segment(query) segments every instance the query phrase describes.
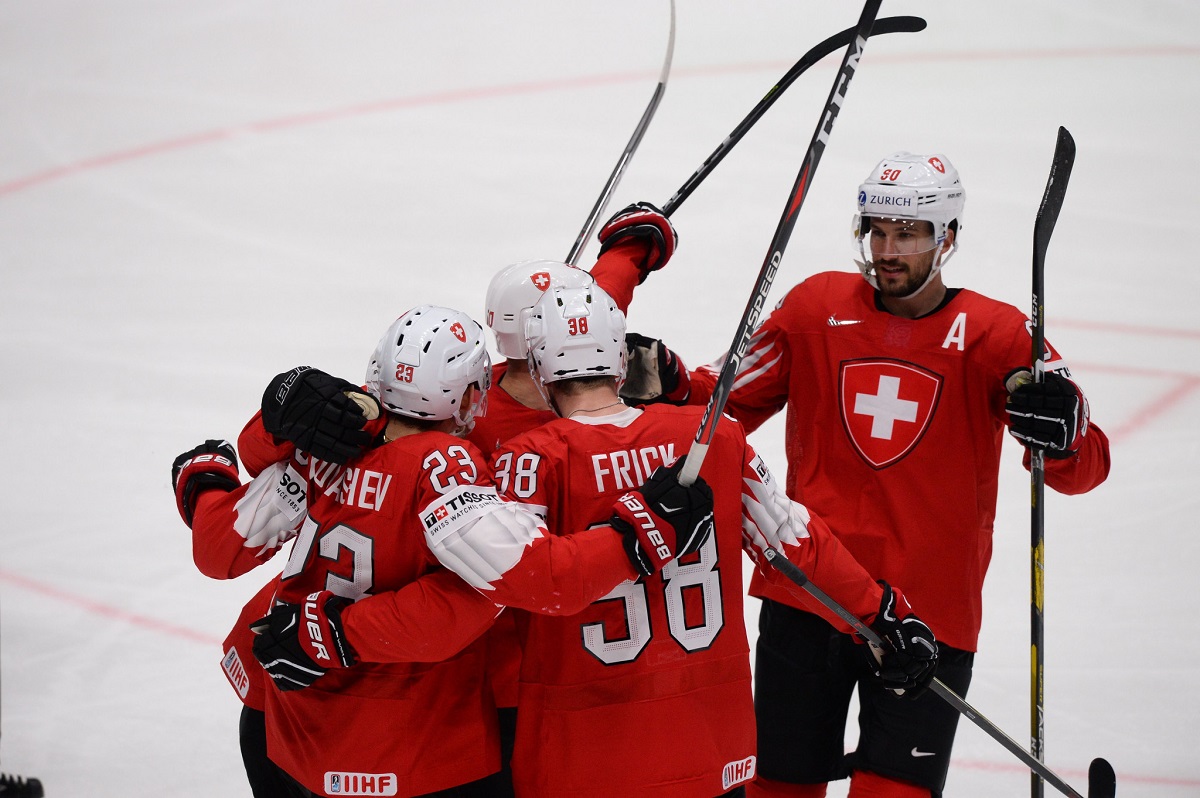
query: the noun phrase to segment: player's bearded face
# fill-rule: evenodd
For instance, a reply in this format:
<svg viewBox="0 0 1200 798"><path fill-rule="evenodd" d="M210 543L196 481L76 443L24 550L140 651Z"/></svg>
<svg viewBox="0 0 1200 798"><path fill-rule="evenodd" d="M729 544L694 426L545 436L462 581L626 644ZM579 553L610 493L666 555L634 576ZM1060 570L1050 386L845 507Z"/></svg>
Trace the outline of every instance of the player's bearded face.
<svg viewBox="0 0 1200 798"><path fill-rule="evenodd" d="M926 221L909 220L874 217L871 221L869 240L871 262L880 292L886 296L904 297L911 294L923 285L931 270L938 254L938 247L933 235L932 224Z"/></svg>

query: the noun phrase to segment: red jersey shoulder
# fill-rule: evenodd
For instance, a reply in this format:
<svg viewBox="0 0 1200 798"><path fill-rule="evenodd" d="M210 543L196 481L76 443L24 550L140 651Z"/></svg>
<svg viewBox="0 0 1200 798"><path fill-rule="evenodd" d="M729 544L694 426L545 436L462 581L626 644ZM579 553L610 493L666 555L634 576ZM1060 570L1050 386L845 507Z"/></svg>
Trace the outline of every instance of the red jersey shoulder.
<svg viewBox="0 0 1200 798"><path fill-rule="evenodd" d="M872 287L856 273L830 271L813 275L793 287L776 306L771 316L777 325L790 327L805 322L815 322L832 327L859 324L872 313L878 312L874 305L874 296Z"/></svg>
<svg viewBox="0 0 1200 798"><path fill-rule="evenodd" d="M1026 314L1014 306L967 289L960 289L955 297L937 315L946 318L947 332L942 348L978 350L983 360L1005 370L1028 364L1030 357L1032 323ZM1047 342L1047 363L1051 367L1061 359ZM1014 355L1018 357L1018 362L1007 364Z"/></svg>
<svg viewBox="0 0 1200 798"><path fill-rule="evenodd" d="M558 418L552 411L529 408L517 401L500 386L501 379L507 370L506 362L493 365L492 376L492 388L488 391L486 413L476 417L474 428L467 438L488 456L505 443L519 434Z"/></svg>
<svg viewBox="0 0 1200 798"><path fill-rule="evenodd" d="M555 470L568 453L567 435L580 425L565 419L555 417L552 421L532 428L507 440L492 453L490 464L499 491L503 494L509 493L518 488L522 474L526 479L535 472L545 473L547 469ZM516 494L522 498L529 498L530 490L522 489ZM544 480L539 480L538 484L543 486Z"/></svg>

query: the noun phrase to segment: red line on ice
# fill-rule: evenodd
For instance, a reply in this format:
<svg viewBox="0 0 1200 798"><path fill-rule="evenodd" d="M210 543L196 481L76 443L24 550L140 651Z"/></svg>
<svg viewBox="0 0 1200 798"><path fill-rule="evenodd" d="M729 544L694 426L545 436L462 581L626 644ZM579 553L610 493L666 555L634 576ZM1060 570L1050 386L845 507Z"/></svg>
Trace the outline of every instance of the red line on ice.
<svg viewBox="0 0 1200 798"><path fill-rule="evenodd" d="M92 600L51 585L46 584L11 572L0 570L0 581L37 593L62 602L74 605L88 612L120 621L145 629L204 644L218 647L222 644L221 640L204 633L151 617L127 611L117 607Z"/></svg>
<svg viewBox="0 0 1200 798"><path fill-rule="evenodd" d="M212 143L242 135L263 133L408 108L463 102L515 95L530 94L643 80L651 73L641 71L577 77L563 80L520 83L502 86L471 88L405 98L395 98L299 114L202 132L92 157L0 183L0 197L51 182L101 168ZM1163 45L1131 48L1083 48L1079 49L960 51L876 57L885 62L919 62L1088 58L1190 56L1200 55L1200 47ZM755 63L676 69L675 74L680 78L777 69L780 63Z"/></svg>

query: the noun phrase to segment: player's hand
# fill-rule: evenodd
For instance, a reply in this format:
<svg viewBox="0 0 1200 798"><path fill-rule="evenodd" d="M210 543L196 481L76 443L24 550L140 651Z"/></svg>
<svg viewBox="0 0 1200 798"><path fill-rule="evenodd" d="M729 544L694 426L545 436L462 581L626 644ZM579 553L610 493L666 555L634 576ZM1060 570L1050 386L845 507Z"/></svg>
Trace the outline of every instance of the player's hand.
<svg viewBox="0 0 1200 798"><path fill-rule="evenodd" d="M171 477L180 516L191 529L193 521L197 495L209 489L231 491L239 487L238 462L234 447L226 441L211 439L177 456L172 463Z"/></svg>
<svg viewBox="0 0 1200 798"><path fill-rule="evenodd" d="M262 421L267 432L279 439L289 441L299 449L328 462L343 464L359 455L371 444L373 436L364 429L368 421L379 416L379 403L352 383L307 366L300 366L278 375L270 382L262 398Z"/></svg>
<svg viewBox="0 0 1200 798"><path fill-rule="evenodd" d="M626 551L637 570L646 576L651 576L673 559L692 553L705 543L714 530L713 494L706 482L699 477L691 486L683 486L678 480L685 458L680 458L673 466L657 468L639 490L621 495L614 505L610 524L623 534Z"/></svg>
<svg viewBox="0 0 1200 798"><path fill-rule="evenodd" d="M277 604L268 615L250 625L256 636L253 643L253 653L281 691L297 690L309 686L330 669L349 667L357 663L357 657L345 638L340 616L342 608L353 603L326 590L310 594L301 605L285 603Z"/></svg>
<svg viewBox="0 0 1200 798"><path fill-rule="evenodd" d="M1070 458L1080 447L1087 429L1089 412L1087 400L1074 382L1056 372L1045 372L1043 382L1035 383L1029 370L1017 369L1006 377L1006 388L1010 392L1005 406L1009 417L1009 432L1029 449L1045 451L1046 456L1056 459Z"/></svg>
<svg viewBox="0 0 1200 798"><path fill-rule="evenodd" d="M642 273L640 282L645 280L648 273L663 268L672 256L678 243L678 236L669 219L655 206L646 202L638 202L624 208L608 220L599 231L598 238L601 244L600 255L623 241L636 240L643 242L645 254L638 266Z"/></svg>
<svg viewBox="0 0 1200 798"><path fill-rule="evenodd" d="M620 389L620 396L633 404L649 404L664 402L676 405L685 404L690 392L690 374L679 356L664 345L662 341L635 333L626 333L626 343L628 367L624 383Z"/></svg>
<svg viewBox="0 0 1200 798"><path fill-rule="evenodd" d="M938 653L936 640L928 626L915 615L903 595L895 591L885 582L880 581L883 592L879 611L870 626L888 645L883 652L870 645L865 649L875 673L886 688L913 697L923 692L935 675Z"/></svg>

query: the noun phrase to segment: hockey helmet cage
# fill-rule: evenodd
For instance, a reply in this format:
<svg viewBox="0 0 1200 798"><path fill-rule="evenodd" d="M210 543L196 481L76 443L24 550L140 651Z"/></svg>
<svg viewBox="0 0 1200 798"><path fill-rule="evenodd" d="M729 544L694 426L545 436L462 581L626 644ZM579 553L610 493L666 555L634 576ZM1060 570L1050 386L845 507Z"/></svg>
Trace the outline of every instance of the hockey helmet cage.
<svg viewBox="0 0 1200 798"><path fill-rule="evenodd" d="M513 264L504 268L494 276L488 287L485 303L485 321L494 334L498 351L501 357L523 359L527 356L523 313L534 305L553 281L559 285L585 287L594 283L588 272L558 261L532 260Z"/></svg>
<svg viewBox="0 0 1200 798"><path fill-rule="evenodd" d="M379 342L372 356L366 375L367 390L390 412L411 418L433 420L454 419L462 430L470 430L476 415L483 413L486 406L486 391L490 387L491 365L482 328L476 321L461 311L434 305L424 305L409 310L393 322ZM477 385L468 406L461 405L468 386Z"/></svg>
<svg viewBox="0 0 1200 798"><path fill-rule="evenodd" d="M623 382L626 368L626 318L609 294L597 285L583 286L552 284L528 313L526 323L526 341L531 372L541 384L582 377L609 376Z"/></svg>

